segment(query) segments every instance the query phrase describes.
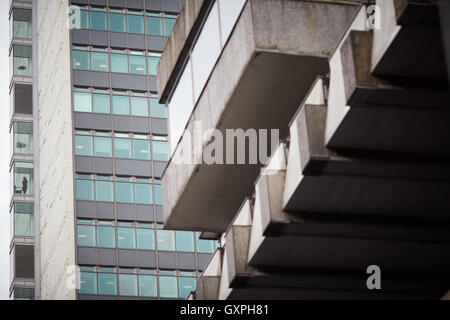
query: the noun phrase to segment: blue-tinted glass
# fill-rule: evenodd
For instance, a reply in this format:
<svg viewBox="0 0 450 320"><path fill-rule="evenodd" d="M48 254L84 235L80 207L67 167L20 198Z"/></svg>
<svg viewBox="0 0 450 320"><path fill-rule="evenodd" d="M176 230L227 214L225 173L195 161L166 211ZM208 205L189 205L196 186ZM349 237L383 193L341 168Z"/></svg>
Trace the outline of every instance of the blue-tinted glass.
<svg viewBox="0 0 450 320"><path fill-rule="evenodd" d="M137 276L135 275L128 275L120 274L119 277L119 285L120 295L123 296L136 296L138 295L137 291Z"/></svg>
<svg viewBox="0 0 450 320"><path fill-rule="evenodd" d="M139 295L143 297L156 297L157 295L157 289L156 276L144 276L140 275L139 278Z"/></svg>
<svg viewBox="0 0 450 320"><path fill-rule="evenodd" d="M137 243L138 249L149 250L155 250L155 245L154 230L150 229L137 229Z"/></svg>
<svg viewBox="0 0 450 320"><path fill-rule="evenodd" d="M94 200L94 182L89 180L77 180L76 183L76 199L79 200Z"/></svg>
<svg viewBox="0 0 450 320"><path fill-rule="evenodd" d="M133 228L118 228L118 247L124 249L134 249L136 248L135 229Z"/></svg>
<svg viewBox="0 0 450 320"><path fill-rule="evenodd" d="M166 36L170 36L171 33L176 22L176 19L169 19L165 18L164 20L164 24L165 34Z"/></svg>
<svg viewBox="0 0 450 320"><path fill-rule="evenodd" d="M176 277L170 277L160 276L159 279L160 293L160 297L165 298L178 298L177 279Z"/></svg>
<svg viewBox="0 0 450 320"><path fill-rule="evenodd" d="M131 139L118 138L114 138L114 153L115 157L122 158L131 158Z"/></svg>
<svg viewBox="0 0 450 320"><path fill-rule="evenodd" d="M113 113L117 115L129 115L130 113L130 100L128 96L123 96L113 95L112 97L113 109Z"/></svg>
<svg viewBox="0 0 450 320"><path fill-rule="evenodd" d="M160 161L168 161L169 159L169 147L168 142L164 141L153 141L152 145L153 147L153 160Z"/></svg>
<svg viewBox="0 0 450 320"><path fill-rule="evenodd" d="M154 57L150 56L148 59L149 69L148 67L149 73L149 75L153 75L156 76L157 74L157 66L160 59L159 57Z"/></svg>
<svg viewBox="0 0 450 320"><path fill-rule="evenodd" d="M111 274L99 273L98 277L99 293L101 295L117 295L117 281L116 274Z"/></svg>
<svg viewBox="0 0 450 320"><path fill-rule="evenodd" d="M114 201L113 196L113 183L109 181L96 181L96 200L99 201L103 201L110 202Z"/></svg>
<svg viewBox="0 0 450 320"><path fill-rule="evenodd" d="M100 30L107 30L107 22L106 14L105 12L91 11L90 14L91 29Z"/></svg>
<svg viewBox="0 0 450 320"><path fill-rule="evenodd" d="M158 17L146 17L147 23L147 34L152 35L156 35L161 36L163 35L163 31L162 18Z"/></svg>
<svg viewBox="0 0 450 320"><path fill-rule="evenodd" d="M97 71L109 72L109 66L108 55L107 53L93 52L91 53L92 69L92 70Z"/></svg>
<svg viewBox="0 0 450 320"><path fill-rule="evenodd" d="M112 157L112 139L107 137L95 137L94 140L94 153L96 157Z"/></svg>
<svg viewBox="0 0 450 320"><path fill-rule="evenodd" d="M141 204L153 204L152 188L152 184L135 184L136 202L136 203Z"/></svg>
<svg viewBox="0 0 450 320"><path fill-rule="evenodd" d="M116 182L116 202L132 203L134 202L133 191L133 184L129 183Z"/></svg>
<svg viewBox="0 0 450 320"><path fill-rule="evenodd" d="M96 273L92 273L82 272L80 274L80 288L79 293L82 294L97 294L97 277Z"/></svg>
<svg viewBox="0 0 450 320"><path fill-rule="evenodd" d="M144 32L144 21L143 16L137 15L128 15L128 32L131 33L136 33L143 34Z"/></svg>
<svg viewBox="0 0 450 320"><path fill-rule="evenodd" d="M152 117L161 118L167 118L167 109L165 105L159 103L158 100L159 99L153 98L150 100L151 106L151 115Z"/></svg>
<svg viewBox="0 0 450 320"><path fill-rule="evenodd" d="M177 250L179 251L190 252L194 252L194 236L193 232L181 231L176 231L176 238Z"/></svg>
<svg viewBox="0 0 450 320"><path fill-rule="evenodd" d="M110 13L110 31L122 32L126 32L125 14L112 13Z"/></svg>
<svg viewBox="0 0 450 320"><path fill-rule="evenodd" d="M197 234L197 251L201 253L210 253L214 252L215 248L215 242L212 240L204 240L199 238L199 234Z"/></svg>
<svg viewBox="0 0 450 320"><path fill-rule="evenodd" d="M74 111L81 112L92 112L91 93L74 92Z"/></svg>
<svg viewBox="0 0 450 320"><path fill-rule="evenodd" d="M162 205L162 186L160 185L154 185L155 195L155 204L158 205Z"/></svg>
<svg viewBox="0 0 450 320"><path fill-rule="evenodd" d="M121 54L111 54L111 70L112 72L123 73L127 73L128 71L128 62L127 55Z"/></svg>
<svg viewBox="0 0 450 320"><path fill-rule="evenodd" d="M76 135L75 138L75 153L76 155L87 156L92 156L93 154L92 136L82 136Z"/></svg>
<svg viewBox="0 0 450 320"><path fill-rule="evenodd" d="M80 51L74 50L73 53L73 67L74 69L83 70L90 70L90 52L84 51Z"/></svg>
<svg viewBox="0 0 450 320"><path fill-rule="evenodd" d="M95 226L91 226L79 225L77 228L78 237L77 244L79 246L95 247L95 242L96 244L95 237Z"/></svg>
<svg viewBox="0 0 450 320"><path fill-rule="evenodd" d="M81 29L89 29L89 11L85 10L81 10L81 14L80 19L81 19L80 24Z"/></svg>
<svg viewBox="0 0 450 320"><path fill-rule="evenodd" d="M166 230L158 230L157 232L158 250L169 251L175 251L175 242L174 231Z"/></svg>
<svg viewBox="0 0 450 320"><path fill-rule="evenodd" d="M139 97L131 97L131 114L135 116L148 116L148 99Z"/></svg>
<svg viewBox="0 0 450 320"><path fill-rule="evenodd" d="M97 229L97 245L98 247L111 248L115 248L115 231L114 227L98 226Z"/></svg>
<svg viewBox="0 0 450 320"><path fill-rule="evenodd" d="M129 67L130 73L135 74L145 75L146 73L146 63L145 56L131 55L129 57Z"/></svg>
<svg viewBox="0 0 450 320"><path fill-rule="evenodd" d="M146 140L135 140L137 139L133 140L133 149L134 157L135 159L146 160L150 160L150 141Z"/></svg>
<svg viewBox="0 0 450 320"><path fill-rule="evenodd" d="M193 293L196 289L196 279L194 278L179 277L179 290L180 292L179 297L183 299L187 298L192 291Z"/></svg>
<svg viewBox="0 0 450 320"><path fill-rule="evenodd" d="M97 94L93 94L93 112L98 113L110 113L110 97L109 95Z"/></svg>

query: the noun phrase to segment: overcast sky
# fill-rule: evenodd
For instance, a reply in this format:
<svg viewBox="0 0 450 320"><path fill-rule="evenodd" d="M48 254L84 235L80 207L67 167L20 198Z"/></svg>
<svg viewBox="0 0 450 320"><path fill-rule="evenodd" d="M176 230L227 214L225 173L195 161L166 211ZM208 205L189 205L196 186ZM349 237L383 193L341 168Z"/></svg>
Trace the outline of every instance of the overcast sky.
<svg viewBox="0 0 450 320"><path fill-rule="evenodd" d="M9 28L8 13L9 1L5 0L0 0L0 151L0 243L0 299L8 299L9 283L9 230L10 226L9 209L10 194L9 189L10 180L9 173L10 150L9 135L9 62L8 54Z"/></svg>

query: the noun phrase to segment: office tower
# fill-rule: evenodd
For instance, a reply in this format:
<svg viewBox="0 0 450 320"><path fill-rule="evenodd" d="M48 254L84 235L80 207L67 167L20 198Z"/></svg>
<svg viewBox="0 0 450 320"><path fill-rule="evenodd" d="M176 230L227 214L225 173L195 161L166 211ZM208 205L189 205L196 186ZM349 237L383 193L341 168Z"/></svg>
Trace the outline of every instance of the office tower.
<svg viewBox="0 0 450 320"><path fill-rule="evenodd" d="M180 116L169 119L171 159L162 178L165 228L203 231L203 236L221 241L221 248L217 249L197 283L197 290L188 299L353 299L442 298L450 286L449 190L450 102L447 68L450 58L443 45L449 38L444 6L448 1L408 0L347 1L243 0L192 1L188 0L161 58L158 82L160 103L167 103L169 112ZM269 161L249 162L263 148L255 143L262 129L279 129L279 134ZM227 130L241 128L245 134L230 147L225 143ZM237 143L246 144L245 163L240 162L235 149Z"/></svg>
<svg viewBox="0 0 450 320"><path fill-rule="evenodd" d="M168 158L167 109L157 98L156 66L184 2L177 0L11 0L11 134L13 141L11 168L12 183L11 214L13 228L11 244L11 297L17 299L183 299L195 288L196 280L217 245L216 241L199 239L199 233L163 230L161 180Z"/></svg>

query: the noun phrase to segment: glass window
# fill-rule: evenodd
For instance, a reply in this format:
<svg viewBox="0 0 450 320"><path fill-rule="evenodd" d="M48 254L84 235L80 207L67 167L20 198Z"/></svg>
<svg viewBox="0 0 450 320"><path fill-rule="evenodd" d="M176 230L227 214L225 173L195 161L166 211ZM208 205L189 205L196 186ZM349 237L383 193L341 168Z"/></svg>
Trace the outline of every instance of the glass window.
<svg viewBox="0 0 450 320"><path fill-rule="evenodd" d="M135 202L139 204L153 204L152 188L152 184L135 184L135 188L136 198Z"/></svg>
<svg viewBox="0 0 450 320"><path fill-rule="evenodd" d="M105 12L95 11L91 11L90 14L90 19L91 29L100 30L107 30L107 19L106 14Z"/></svg>
<svg viewBox="0 0 450 320"><path fill-rule="evenodd" d="M111 70L112 72L123 73L128 73L128 66L127 55L121 54L111 54Z"/></svg>
<svg viewBox="0 0 450 320"><path fill-rule="evenodd" d="M34 235L34 205L31 203L14 203L14 235L19 236L30 237Z"/></svg>
<svg viewBox="0 0 450 320"><path fill-rule="evenodd" d="M154 185L155 195L155 204L157 205L161 205L163 204L162 197L162 186L160 185Z"/></svg>
<svg viewBox="0 0 450 320"><path fill-rule="evenodd" d="M139 97L131 97L131 114L134 116L148 116L148 99Z"/></svg>
<svg viewBox="0 0 450 320"><path fill-rule="evenodd" d="M145 75L146 73L146 63L145 56L131 55L129 55L129 67L130 73L135 74Z"/></svg>
<svg viewBox="0 0 450 320"><path fill-rule="evenodd" d="M194 236L193 232L181 231L176 231L176 238L177 250L179 251L190 252L194 252Z"/></svg>
<svg viewBox="0 0 450 320"><path fill-rule="evenodd" d="M73 67L74 69L83 70L90 70L90 52L86 51L80 51L74 50L73 53Z"/></svg>
<svg viewBox="0 0 450 320"><path fill-rule="evenodd" d="M158 250L167 251L175 251L175 240L174 231L166 230L158 230L157 232Z"/></svg>
<svg viewBox="0 0 450 320"><path fill-rule="evenodd" d="M162 18L160 17L153 17L149 16L151 17L146 17L147 27L147 34L151 35L155 35L162 36L163 34L163 29Z"/></svg>
<svg viewBox="0 0 450 320"><path fill-rule="evenodd" d="M115 157L120 158L131 158L131 139L118 138L114 138L114 153Z"/></svg>
<svg viewBox="0 0 450 320"><path fill-rule="evenodd" d="M109 15L110 31L122 32L126 32L125 14L115 13L110 13Z"/></svg>
<svg viewBox="0 0 450 320"><path fill-rule="evenodd" d="M110 113L110 97L109 95L97 94L93 94L93 112L100 113Z"/></svg>
<svg viewBox="0 0 450 320"><path fill-rule="evenodd" d="M77 245L80 246L95 247L96 243L95 234L95 226L79 225L78 224L77 229L78 238Z"/></svg>
<svg viewBox="0 0 450 320"><path fill-rule="evenodd" d="M157 76L157 66L160 59L160 57L150 56L148 58L148 62L149 66L148 69L149 71L149 75L152 75Z"/></svg>
<svg viewBox="0 0 450 320"><path fill-rule="evenodd" d="M179 292L180 290L179 297L183 299L184 299L188 297L190 293L195 291L196 289L196 279L194 278L181 277L177 280L179 280Z"/></svg>
<svg viewBox="0 0 450 320"><path fill-rule="evenodd" d="M94 273L81 272L80 275L80 288L79 293L82 294L97 294L97 275Z"/></svg>
<svg viewBox="0 0 450 320"><path fill-rule="evenodd" d="M108 72L109 70L108 54L106 53L97 52L93 52L91 53L92 59L91 57L92 65L92 70L97 71L101 71Z"/></svg>
<svg viewBox="0 0 450 320"><path fill-rule="evenodd" d="M96 157L112 157L112 139L107 137L95 137L94 140L94 153Z"/></svg>
<svg viewBox="0 0 450 320"><path fill-rule="evenodd" d="M137 276L135 275L130 275L120 274L119 277L119 283L120 295L123 296L136 296L138 295L137 291Z"/></svg>
<svg viewBox="0 0 450 320"><path fill-rule="evenodd" d="M118 202L129 203L133 203L134 201L133 190L133 186L131 183L117 182L116 185L116 201Z"/></svg>
<svg viewBox="0 0 450 320"><path fill-rule="evenodd" d="M99 226L97 228L97 245L98 247L111 248L115 248L115 227Z"/></svg>
<svg viewBox="0 0 450 320"><path fill-rule="evenodd" d="M113 194L113 183L109 181L96 181L96 200L99 201L103 201L110 202L114 201Z"/></svg>
<svg viewBox="0 0 450 320"><path fill-rule="evenodd" d="M155 250L155 245L154 230L150 229L137 229L137 245L138 249L149 250Z"/></svg>
<svg viewBox="0 0 450 320"><path fill-rule="evenodd" d="M143 16L139 15L129 15L127 16L128 22L128 32L131 33L136 33L143 34L144 32L144 20Z"/></svg>
<svg viewBox="0 0 450 320"><path fill-rule="evenodd" d="M130 113L130 100L128 96L123 96L113 95L112 97L113 109L113 113L117 115L129 115Z"/></svg>
<svg viewBox="0 0 450 320"><path fill-rule="evenodd" d="M150 99L151 109L151 117L160 118L167 118L167 109L165 105L159 103L157 98L152 98Z"/></svg>
<svg viewBox="0 0 450 320"><path fill-rule="evenodd" d="M197 251L201 253L213 253L215 249L215 244L213 240L204 240L199 238L200 234L201 233L197 233Z"/></svg>
<svg viewBox="0 0 450 320"><path fill-rule="evenodd" d="M156 276L152 276L146 275L145 276L141 275L139 277L139 295L143 297L157 297L157 289Z"/></svg>
<svg viewBox="0 0 450 320"><path fill-rule="evenodd" d="M14 147L13 149L14 153L25 154L33 154L33 123L29 122L14 122L13 131L14 132L13 137L13 141Z"/></svg>
<svg viewBox="0 0 450 320"><path fill-rule="evenodd" d="M74 111L81 112L92 112L92 108L91 95L90 93L74 92Z"/></svg>
<svg viewBox="0 0 450 320"><path fill-rule="evenodd" d="M80 24L80 28L83 29L89 29L90 25L89 24L89 11L85 10L81 10L80 15L80 20L81 18Z"/></svg>
<svg viewBox="0 0 450 320"><path fill-rule="evenodd" d="M90 136L86 136L76 135L75 138L75 153L76 155L85 156L92 156L93 154L93 148L92 137Z"/></svg>
<svg viewBox="0 0 450 320"><path fill-rule="evenodd" d="M102 295L117 295L117 281L116 274L99 273L98 275L99 289L99 294Z"/></svg>
<svg viewBox="0 0 450 320"><path fill-rule="evenodd" d="M35 300L35 292L34 288L19 288L17 287L13 289L14 291L14 300Z"/></svg>
<svg viewBox="0 0 450 320"><path fill-rule="evenodd" d="M177 298L178 296L177 279L176 277L172 277L160 276L159 279L160 293L160 297L165 298Z"/></svg>
<svg viewBox="0 0 450 320"><path fill-rule="evenodd" d="M176 23L176 19L169 18L165 18L164 21L164 26L165 36L170 36L171 32L172 34L173 27L174 27Z"/></svg>
<svg viewBox="0 0 450 320"><path fill-rule="evenodd" d="M13 181L14 183L13 190L15 194L19 194L34 195L34 168L33 163L21 162L14 162L14 170Z"/></svg>
<svg viewBox="0 0 450 320"><path fill-rule="evenodd" d="M146 140L135 140L137 139L133 140L133 147L134 159L146 160L150 160L150 141Z"/></svg>
<svg viewBox="0 0 450 320"><path fill-rule="evenodd" d="M31 10L27 9L14 8L13 11L13 35L14 37L25 38L31 38L32 36L32 14Z"/></svg>
<svg viewBox="0 0 450 320"><path fill-rule="evenodd" d="M27 76L33 76L32 59L32 46L13 45L13 65L14 75Z"/></svg>
<svg viewBox="0 0 450 320"><path fill-rule="evenodd" d="M133 228L118 228L118 247L124 249L134 249L136 248L135 229Z"/></svg>
<svg viewBox="0 0 450 320"><path fill-rule="evenodd" d="M153 150L153 160L160 161L168 161L169 159L169 149L168 142L164 141L154 141L152 142Z"/></svg>
<svg viewBox="0 0 450 320"><path fill-rule="evenodd" d="M90 180L77 180L76 183L76 199L79 200L94 200L94 182Z"/></svg>

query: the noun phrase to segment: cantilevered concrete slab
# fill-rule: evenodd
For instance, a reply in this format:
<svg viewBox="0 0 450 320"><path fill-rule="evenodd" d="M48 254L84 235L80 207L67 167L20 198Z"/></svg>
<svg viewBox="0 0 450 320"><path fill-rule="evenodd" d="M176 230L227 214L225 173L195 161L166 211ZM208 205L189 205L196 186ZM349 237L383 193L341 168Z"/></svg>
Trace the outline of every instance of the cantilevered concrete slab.
<svg viewBox="0 0 450 320"><path fill-rule="evenodd" d="M288 124L316 77L328 72L328 58L359 8L350 2L338 1L331 3L320 1L268 1L248 0L233 32L218 61L194 110L186 129L193 138L195 121L202 121L204 131L215 128L223 132L227 129L280 129L280 137L285 136L288 132ZM244 196L252 192L253 184L260 170L261 165L236 165L176 164L171 160L163 177L163 188L165 227L169 229L194 230L213 232L222 232L227 229L242 201ZM175 151L174 156L181 156L186 134ZM204 140L203 147L211 143L211 136ZM202 159L197 153L194 163Z"/></svg>

